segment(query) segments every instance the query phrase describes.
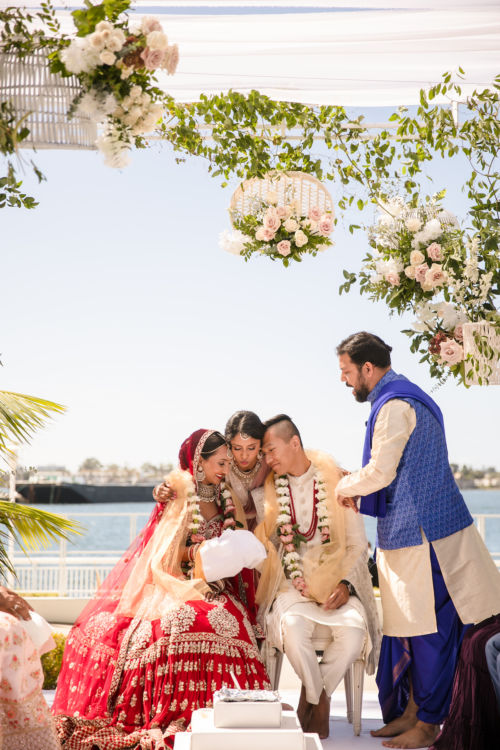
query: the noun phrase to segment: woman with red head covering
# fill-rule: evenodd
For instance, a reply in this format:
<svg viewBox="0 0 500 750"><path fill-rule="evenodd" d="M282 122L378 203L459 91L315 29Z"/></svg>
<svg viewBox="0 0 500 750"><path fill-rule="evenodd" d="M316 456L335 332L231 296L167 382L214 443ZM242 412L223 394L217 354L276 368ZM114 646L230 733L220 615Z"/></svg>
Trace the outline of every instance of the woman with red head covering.
<svg viewBox="0 0 500 750"><path fill-rule="evenodd" d="M151 748L172 747L175 733L187 729L194 709L211 705L213 693L224 685L232 685L231 671L242 687L251 689L268 688L269 682L258 650L253 627L244 602L252 576L227 579L208 585L199 574L202 570L199 548L204 541L220 536L224 529L244 525L244 510L221 487L229 462L227 445L223 436L214 431L197 430L182 444L179 455L180 470L172 472L167 478L176 495L166 506L157 505L146 527L107 578L75 624L68 638L53 708L63 748L70 750L88 750L96 746L103 750Z"/></svg>

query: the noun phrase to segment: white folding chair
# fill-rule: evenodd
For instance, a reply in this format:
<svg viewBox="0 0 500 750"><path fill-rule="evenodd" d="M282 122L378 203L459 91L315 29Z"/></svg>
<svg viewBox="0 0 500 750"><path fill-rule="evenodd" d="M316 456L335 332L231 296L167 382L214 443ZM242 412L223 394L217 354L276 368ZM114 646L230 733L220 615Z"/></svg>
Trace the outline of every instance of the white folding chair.
<svg viewBox="0 0 500 750"><path fill-rule="evenodd" d="M359 658L351 664L344 676L344 682L347 712L347 719L353 726L354 735L359 736L361 731L361 718L364 676L365 666L363 658ZM278 689L284 653L264 642L263 649L263 656L272 686L274 690ZM330 641L323 638L313 638L313 644L318 655L322 653Z"/></svg>

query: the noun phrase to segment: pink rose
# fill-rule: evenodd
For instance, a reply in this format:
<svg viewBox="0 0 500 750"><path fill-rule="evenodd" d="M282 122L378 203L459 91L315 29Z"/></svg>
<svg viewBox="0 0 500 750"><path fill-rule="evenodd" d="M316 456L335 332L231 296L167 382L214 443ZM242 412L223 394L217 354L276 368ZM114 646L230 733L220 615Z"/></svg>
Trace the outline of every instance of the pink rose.
<svg viewBox="0 0 500 750"><path fill-rule="evenodd" d="M295 546L292 544L286 544L285 546L285 550L288 552L294 552L295 550Z"/></svg>
<svg viewBox="0 0 500 750"><path fill-rule="evenodd" d="M173 75L176 71L178 65L179 59L179 55L178 44L168 46L165 52L165 59L162 68L167 70L168 75Z"/></svg>
<svg viewBox="0 0 500 750"><path fill-rule="evenodd" d="M283 206L277 206L276 208L276 212L279 219L282 220L286 218L287 218L287 209Z"/></svg>
<svg viewBox="0 0 500 750"><path fill-rule="evenodd" d="M235 511L235 506L229 501L228 501L225 506L225 513L231 513Z"/></svg>
<svg viewBox="0 0 500 750"><path fill-rule="evenodd" d="M191 540L193 544L205 542L205 538L203 535L199 534L192 534L191 536Z"/></svg>
<svg viewBox="0 0 500 750"><path fill-rule="evenodd" d="M453 339L445 339L440 345L440 356L443 363L452 366L462 361L464 357L463 347Z"/></svg>
<svg viewBox="0 0 500 750"><path fill-rule="evenodd" d="M438 261L442 260L442 252L441 245L433 241L426 249L427 254L430 259L434 261Z"/></svg>
<svg viewBox="0 0 500 750"><path fill-rule="evenodd" d="M162 26L156 18L149 16L145 16L142 20L141 24L141 28L142 32L146 35L154 31L163 31Z"/></svg>
<svg viewBox="0 0 500 750"><path fill-rule="evenodd" d="M274 233L278 230L281 224L280 220L274 207L269 207L265 213L263 221L264 227L270 230Z"/></svg>
<svg viewBox="0 0 500 750"><path fill-rule="evenodd" d="M323 214L320 218L318 224L318 231L321 236L328 236L332 233L334 225L333 224L333 217L329 214Z"/></svg>
<svg viewBox="0 0 500 750"><path fill-rule="evenodd" d="M318 207L314 207L310 209L308 213L308 217L311 221L315 222L319 222L322 216L320 209Z"/></svg>
<svg viewBox="0 0 500 750"><path fill-rule="evenodd" d="M276 233L269 228L262 226L256 230L255 236L258 241L268 242L274 239Z"/></svg>
<svg viewBox="0 0 500 750"><path fill-rule="evenodd" d="M291 252L291 245L290 241L286 240L281 240L277 245L277 250L280 255L284 256L288 256Z"/></svg>
<svg viewBox="0 0 500 750"><path fill-rule="evenodd" d="M144 67L148 70L154 70L160 66L164 59L165 53L163 50L152 50L147 47L141 52L140 56L144 63Z"/></svg>
<svg viewBox="0 0 500 750"><path fill-rule="evenodd" d="M432 264L431 268L427 272L425 276L425 283L427 287L433 288L437 286L441 286L445 284L447 280L447 274L443 270L441 264Z"/></svg>
<svg viewBox="0 0 500 750"><path fill-rule="evenodd" d="M280 536L280 540L284 545L291 544L293 541L293 535L289 534L290 535L282 535Z"/></svg>
<svg viewBox="0 0 500 750"><path fill-rule="evenodd" d="M391 285L395 286L399 286L400 284L400 278L399 274L395 271L389 271L389 272L385 274L385 278Z"/></svg>
<svg viewBox="0 0 500 750"><path fill-rule="evenodd" d="M281 529L282 533L289 534L290 534L293 532L293 528L292 524L285 524L281 526Z"/></svg>
<svg viewBox="0 0 500 750"><path fill-rule="evenodd" d="M415 280L420 283L421 283L425 282L426 275L429 269L428 265L424 263L415 267Z"/></svg>
<svg viewBox="0 0 500 750"><path fill-rule="evenodd" d="M454 330L453 333L454 339L460 342L464 341L463 340L463 325L457 325Z"/></svg>
<svg viewBox="0 0 500 750"><path fill-rule="evenodd" d="M223 525L224 529L230 528L235 526L236 524L235 520L232 518L226 518L224 521Z"/></svg>
<svg viewBox="0 0 500 750"><path fill-rule="evenodd" d="M406 276L410 279L415 279L415 267L410 265L404 268L404 272Z"/></svg>

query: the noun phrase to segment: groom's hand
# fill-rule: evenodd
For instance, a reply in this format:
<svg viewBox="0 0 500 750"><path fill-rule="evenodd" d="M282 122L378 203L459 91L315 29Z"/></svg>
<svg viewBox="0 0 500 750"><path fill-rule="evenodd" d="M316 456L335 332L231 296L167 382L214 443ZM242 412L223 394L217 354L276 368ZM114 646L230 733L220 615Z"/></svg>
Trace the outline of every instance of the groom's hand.
<svg viewBox="0 0 500 750"><path fill-rule="evenodd" d="M345 604L349 599L349 590L345 583L340 583L333 591L324 604L323 608L327 610L331 610L336 609Z"/></svg>
<svg viewBox="0 0 500 750"><path fill-rule="evenodd" d="M356 502L357 498L353 497L345 497L338 494L337 499L338 503L343 507L350 508L356 513L360 513Z"/></svg>

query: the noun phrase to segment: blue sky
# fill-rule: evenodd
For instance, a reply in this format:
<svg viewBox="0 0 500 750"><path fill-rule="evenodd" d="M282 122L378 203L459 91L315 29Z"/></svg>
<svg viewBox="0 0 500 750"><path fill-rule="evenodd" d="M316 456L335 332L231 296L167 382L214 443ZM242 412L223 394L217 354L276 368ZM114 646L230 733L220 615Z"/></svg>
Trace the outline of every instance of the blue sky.
<svg viewBox="0 0 500 750"><path fill-rule="evenodd" d="M178 165L168 143L134 153L131 166L119 172L105 167L98 152L40 151L35 158L48 180L38 187L27 169L24 186L38 197L41 205L35 210L4 209L1 220L3 326L0 347L4 368L0 370L1 388L46 397L63 403L69 409L20 452L21 463L32 464L62 463L74 469L88 456L96 456L104 463L175 462L179 443L197 427L223 428L227 418L237 409L254 409L263 419L283 411L295 418L307 446L328 450L348 469L358 468L368 406L358 404L340 381L334 347L346 335L364 328L377 333L393 346L393 365L427 390L433 386L425 368L409 351L407 338L399 332L413 319L389 318L385 307L355 293L338 297L343 268L357 269L368 245L362 232L352 237L347 230L348 220L340 220L334 235L336 247L287 269L262 257L247 263L218 249L218 234L229 226L227 210L233 185L225 189L208 175L205 162L193 157ZM451 461L500 466L498 451L500 389L475 387L468 390L449 382L433 394L444 411ZM439 161L431 166L436 188L449 187L446 207L463 217L466 204L460 191L466 168ZM366 110L366 120L378 121L384 112ZM340 195L334 183L329 185L335 203Z"/></svg>

